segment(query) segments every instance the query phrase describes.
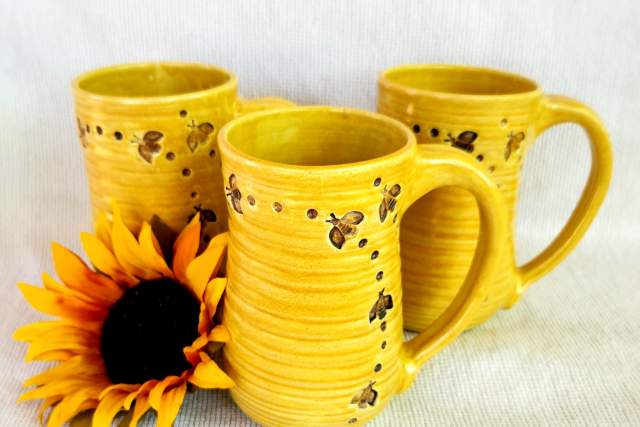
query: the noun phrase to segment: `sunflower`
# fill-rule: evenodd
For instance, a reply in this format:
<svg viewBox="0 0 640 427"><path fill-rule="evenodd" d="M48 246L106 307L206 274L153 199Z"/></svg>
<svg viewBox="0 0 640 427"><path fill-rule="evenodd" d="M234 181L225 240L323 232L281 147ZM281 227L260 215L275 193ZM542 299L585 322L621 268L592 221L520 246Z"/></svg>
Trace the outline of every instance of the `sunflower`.
<svg viewBox="0 0 640 427"><path fill-rule="evenodd" d="M32 388L20 397L20 401L43 399L39 414L42 425L49 410L47 427L60 426L84 410L95 409L92 421L94 427L107 427L121 410L129 411L130 426L136 426L141 417L151 409L157 411L157 426L171 426L180 409L189 384L205 389L233 387L234 383L211 358L212 353L230 339L227 328L214 322L216 308L226 285L226 278L216 278L227 248L227 233L213 238L199 255L201 223L197 213L174 242L172 269L167 264L149 224L143 223L137 239L124 225L118 207L114 206L112 223L104 216L98 221L96 234L82 233L82 244L95 270L90 269L77 255L56 243L52 245L53 259L61 284L48 274L43 275L43 287L19 283L19 288L28 302L38 310L59 319L26 325L15 332L14 339L30 343L25 361L52 361L60 363L26 381L24 386Z"/></svg>

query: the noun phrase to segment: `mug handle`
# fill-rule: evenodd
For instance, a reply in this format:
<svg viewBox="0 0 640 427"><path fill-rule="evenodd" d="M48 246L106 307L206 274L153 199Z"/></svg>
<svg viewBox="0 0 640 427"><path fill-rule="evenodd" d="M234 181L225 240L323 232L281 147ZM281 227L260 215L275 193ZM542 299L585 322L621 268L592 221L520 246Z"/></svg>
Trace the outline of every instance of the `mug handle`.
<svg viewBox="0 0 640 427"><path fill-rule="evenodd" d="M472 314L485 297L488 284L499 264L502 249L507 246L508 228L506 208L496 184L470 160L469 156L451 147L427 144L420 144L417 151L415 179L408 204L409 205L431 191L440 187L457 186L467 190L477 199L480 221L479 238L472 264L463 285L450 305L442 315L412 340L404 343L401 353L405 374L400 390L407 389L417 374L418 370L423 364L462 332L470 322Z"/></svg>
<svg viewBox="0 0 640 427"><path fill-rule="evenodd" d="M603 124L591 109L578 101L563 96L551 95L544 98L542 111L535 125L535 136L551 127L563 123L574 123L583 127L589 138L592 156L592 163L589 177L580 199L569 219L560 232L555 238L540 254L517 269L518 277L518 285L513 302L517 301L525 290L534 282L557 266L576 246L582 238L595 217L605 197L611 180L612 170L612 151L608 134Z"/></svg>
<svg viewBox="0 0 640 427"><path fill-rule="evenodd" d="M295 106L296 104L284 98L273 97L269 97L246 99L239 97L238 96L235 107L235 117L253 112L276 108L281 108Z"/></svg>

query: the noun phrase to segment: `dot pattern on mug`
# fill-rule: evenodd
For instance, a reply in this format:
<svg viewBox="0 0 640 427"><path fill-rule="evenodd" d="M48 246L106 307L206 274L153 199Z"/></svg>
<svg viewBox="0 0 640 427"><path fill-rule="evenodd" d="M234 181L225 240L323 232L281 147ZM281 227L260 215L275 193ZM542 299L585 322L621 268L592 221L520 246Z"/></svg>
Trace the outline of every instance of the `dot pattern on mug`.
<svg viewBox="0 0 640 427"><path fill-rule="evenodd" d="M385 294L385 289L383 288L379 292L368 314L368 319L370 324L380 320L379 329L383 334L386 330L387 324L386 320L381 320L386 317L388 310L393 309L393 300L391 294ZM375 380L370 380L369 385L353 397L350 404L357 404L359 409L364 409L370 406L374 406L378 397L378 391L373 388L376 382ZM382 369L382 363L376 361L373 367L373 374L379 373ZM380 270L375 275L376 281L381 281L384 277L384 271ZM379 252L376 248L370 255L372 261L376 260L379 256ZM368 241L365 237L359 241L359 248L365 247ZM383 339L380 345L381 350L385 349L387 345L387 341Z"/></svg>
<svg viewBox="0 0 640 427"><path fill-rule="evenodd" d="M148 163L152 163L155 156L160 154L163 150L158 139L164 136L163 132L155 130L143 131L139 134L135 132L131 133L132 141L137 145L136 154L141 158ZM110 136L116 141L121 141L126 139L125 132L119 129L110 130L108 125L105 127L104 123L96 124L84 123L76 116L80 141L83 148L87 148L89 142L87 137L93 130L95 136ZM207 137L213 135L214 126L207 122L196 125L198 134L203 133ZM185 178L191 177L193 171L188 166L177 170ZM165 160L171 162L177 158L176 151L167 151L164 155ZM191 199L200 199L200 193L195 188L191 193L187 193ZM187 110L183 109L178 112L179 117L185 118L189 115ZM216 157L216 150L212 148L208 151L209 157ZM190 128L189 136L194 133L194 129ZM213 138L205 138L207 142L213 140ZM159 137L154 140L151 138L157 135Z"/></svg>
<svg viewBox="0 0 640 427"><path fill-rule="evenodd" d="M385 316L387 311L393 308L390 294L384 294L384 287L379 293L372 309L376 314L375 328L379 333L384 334L387 329L387 320L382 320ZM378 391L374 380L370 380L368 385L357 392L352 399L351 403L356 405L360 408L367 408L376 404L378 395ZM318 210L314 208L308 208L302 211L308 220L315 220L319 215ZM373 360L371 366L373 376L383 370L383 364L378 360ZM241 199L239 191L235 186L235 176L230 176L230 185L227 189L230 193L235 189L238 193L237 199ZM360 236L361 237L357 242L358 248L364 248L369 246L370 242L368 238ZM372 272L377 282L384 280L384 270L377 269ZM375 249L366 252L369 256L371 261L377 260L380 255L379 249ZM273 210L278 213L282 212L284 208L283 204L278 201L274 201L271 205ZM245 197L250 206L256 205L256 200L251 194ZM379 350L385 350L388 343L386 339L381 339L379 346ZM382 183L382 178L378 177L373 180L373 187L380 187ZM358 417L352 417L347 420L350 425L358 422ZM348 211L349 214L358 214L358 217L364 219L364 215L360 212L354 211ZM332 222L329 220L340 221L340 215L336 216L332 214L331 219L326 221L330 223ZM394 223L397 218L398 214L394 214ZM380 193L380 188L375 191Z"/></svg>
<svg viewBox="0 0 640 427"><path fill-rule="evenodd" d="M431 138L437 140L429 142L440 142L458 149L470 154L474 153L476 162L486 162L487 160L496 161L496 155L489 152L477 153L475 143L483 138L478 131L466 128L448 129L441 130L437 127L428 127L426 123L420 124L407 120L407 124L416 134L420 133L422 135L428 134ZM500 152L500 161L504 156L504 162L508 163L515 158L518 162L522 157L522 153L520 149L526 139L526 135L524 130L514 129L509 117L503 117L495 120L495 124L501 132L506 131L504 147ZM498 168L502 164L494 164L487 167L487 171L491 174L495 173ZM493 150L493 145L482 148ZM499 137L492 137L487 140L495 140ZM522 167L522 161L517 163Z"/></svg>

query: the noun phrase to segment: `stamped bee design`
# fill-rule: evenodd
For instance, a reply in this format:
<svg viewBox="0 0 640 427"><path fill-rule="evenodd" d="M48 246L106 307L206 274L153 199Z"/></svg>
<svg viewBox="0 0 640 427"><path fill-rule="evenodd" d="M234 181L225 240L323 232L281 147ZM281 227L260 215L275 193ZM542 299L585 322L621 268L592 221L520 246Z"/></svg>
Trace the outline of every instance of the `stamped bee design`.
<svg viewBox="0 0 640 427"><path fill-rule="evenodd" d="M329 238L334 247L341 249L347 239L348 240L353 238L358 234L357 225L364 220L364 214L358 211L350 211L340 218L337 218L334 213L330 213L330 218L325 221L333 225L329 233Z"/></svg>
<svg viewBox="0 0 640 427"><path fill-rule="evenodd" d="M400 194L401 190L401 186L398 184L394 184L389 190L386 185L382 191L383 197L382 201L379 207L379 213L380 221L384 222L386 218L388 213L394 211L397 203L396 197Z"/></svg>
<svg viewBox="0 0 640 427"><path fill-rule="evenodd" d="M378 293L378 298L372 307L369 313L369 323L373 322L377 318L380 320L385 319L387 311L393 308L393 300L391 295L384 295L384 288Z"/></svg>
<svg viewBox="0 0 640 427"><path fill-rule="evenodd" d="M205 122L198 124L192 120L191 124L187 126L192 130L187 137L187 145L191 152L195 151L199 145L204 143L212 133L215 127L209 122Z"/></svg>
<svg viewBox="0 0 640 427"><path fill-rule="evenodd" d="M230 200L232 206L235 211L240 214L244 214L241 207L241 202L242 196L240 191L237 186L237 179L235 175L231 174L228 180L228 186L225 188L227 192L226 195Z"/></svg>
<svg viewBox="0 0 640 427"><path fill-rule="evenodd" d="M87 148L88 144L86 140L86 131L79 118L77 118L78 135L82 146L83 148Z"/></svg>
<svg viewBox="0 0 640 427"><path fill-rule="evenodd" d="M158 141L162 139L164 135L158 131L152 130L145 133L142 139L141 139L134 134L134 139L130 142L134 144L138 144L138 152L142 159L144 159L148 163L152 163L153 155L160 153L162 148Z"/></svg>
<svg viewBox="0 0 640 427"><path fill-rule="evenodd" d="M369 406L374 406L378 396L378 392L372 387L375 385L375 381L371 381L366 388L365 388L358 394L353 397L350 404L357 404L359 408L363 409Z"/></svg>
<svg viewBox="0 0 640 427"><path fill-rule="evenodd" d="M194 211L188 218L187 222L191 222L191 221L197 213L200 213L200 216L199 220L202 228L206 227L207 223L211 223L215 222L217 218L215 212L210 209L203 209L201 204L196 205L198 206L194 206Z"/></svg>
<svg viewBox="0 0 640 427"><path fill-rule="evenodd" d="M514 134L512 130L508 136L508 140L505 148L504 155L505 161L508 161L511 155L517 151L518 151L521 145L525 138L524 132L519 132Z"/></svg>
<svg viewBox="0 0 640 427"><path fill-rule="evenodd" d="M467 130L460 133L458 136L454 136L450 133L448 133L448 137L444 140L449 144L454 147L470 153L474 151L474 143L478 136L477 132Z"/></svg>

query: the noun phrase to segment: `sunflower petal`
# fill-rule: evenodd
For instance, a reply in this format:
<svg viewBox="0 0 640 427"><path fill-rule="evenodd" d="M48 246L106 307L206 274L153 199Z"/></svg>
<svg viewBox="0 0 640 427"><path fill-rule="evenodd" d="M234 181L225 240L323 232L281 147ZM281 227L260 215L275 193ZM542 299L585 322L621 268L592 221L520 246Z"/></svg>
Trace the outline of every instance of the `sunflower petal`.
<svg viewBox="0 0 640 427"><path fill-rule="evenodd" d="M19 327L14 333L12 337L15 341L30 342L40 337L48 332L50 328L59 326L63 324L62 322L58 321L43 321L39 322L36 322Z"/></svg>
<svg viewBox="0 0 640 427"><path fill-rule="evenodd" d="M198 326L198 333L201 335L205 335L211 329L212 325L212 321L211 316L208 311L205 303L201 303L199 315Z"/></svg>
<svg viewBox="0 0 640 427"><path fill-rule="evenodd" d="M134 400L137 402L139 398L147 396L150 390L154 388L158 384L158 380L152 379L154 380L149 380L142 384L137 390L132 392L128 394L123 403L124 410L129 410Z"/></svg>
<svg viewBox="0 0 640 427"><path fill-rule="evenodd" d="M161 399L166 389L171 387L178 383L183 382L186 376L184 372L180 377L176 376L170 376L165 378L154 386L154 388L150 390L149 396L149 400L151 407L157 411L160 407Z"/></svg>
<svg viewBox="0 0 640 427"><path fill-rule="evenodd" d="M93 322L103 320L108 312L104 308L91 305L73 296L60 294L35 286L19 282L18 286L24 297L35 309L43 313L73 320Z"/></svg>
<svg viewBox="0 0 640 427"><path fill-rule="evenodd" d="M150 225L145 221L142 226L138 240L141 248L141 254L145 257L145 261L148 266L162 275L166 277L173 277L173 274L166 263L159 244L153 233Z"/></svg>
<svg viewBox="0 0 640 427"><path fill-rule="evenodd" d="M59 379L69 378L80 373L85 377L104 377L104 368L102 358L98 355L90 355L82 354L74 356L55 366L45 371L26 380L23 386L26 387L42 385L55 381Z"/></svg>
<svg viewBox="0 0 640 427"><path fill-rule="evenodd" d="M188 266L186 273L189 284L198 298L202 299L208 283L211 277L216 275L224 259L224 255L226 251L228 242L228 233L222 233L214 237L210 242L206 250L199 256L194 259Z"/></svg>
<svg viewBox="0 0 640 427"><path fill-rule="evenodd" d="M199 218L199 213L196 213L190 223L185 227L176 240L174 244L174 256L172 266L176 278L183 283L188 283L188 280L186 276L187 269L189 265L195 257L200 244L200 234L201 228Z"/></svg>
<svg viewBox="0 0 640 427"><path fill-rule="evenodd" d="M185 357L189 362L192 366L196 366L200 362L200 358L199 354L202 349L208 344L208 340L207 336L199 335L193 342L190 346L186 346L183 350Z"/></svg>
<svg viewBox="0 0 640 427"><path fill-rule="evenodd" d="M223 342L225 343L230 341L230 335L228 329L223 325L218 325L212 329L208 336L208 341L217 342Z"/></svg>
<svg viewBox="0 0 640 427"><path fill-rule="evenodd" d="M214 389L212 388L225 389L230 388L235 385L234 381L229 377L227 375L206 353L202 352L200 354L202 362L196 366L192 375L188 381L192 384L200 388L207 389Z"/></svg>
<svg viewBox="0 0 640 427"><path fill-rule="evenodd" d="M158 278L160 275L149 268L146 264L143 252L134 236L131 232L125 225L123 221L118 207L115 204L113 208L114 213L113 217L112 240L114 253L121 266L125 269L128 274L134 276L147 280Z"/></svg>
<svg viewBox="0 0 640 427"><path fill-rule="evenodd" d="M56 271L62 282L70 288L84 294L97 302L110 305L122 296L122 291L120 287L109 278L101 274L91 271L87 266L77 255L60 245L54 242L52 245L52 251L53 259Z"/></svg>
<svg viewBox="0 0 640 427"><path fill-rule="evenodd" d="M85 232L81 234L81 242L85 252L94 266L120 284L131 286L137 283L137 280L126 273L110 249L104 243L100 238L92 234Z"/></svg>
<svg viewBox="0 0 640 427"><path fill-rule="evenodd" d="M41 425L45 425L45 414L48 409L63 399L63 395L53 396L45 399L38 410L37 416Z"/></svg>
<svg viewBox="0 0 640 427"><path fill-rule="evenodd" d="M20 327L14 332L13 339L17 341L27 342L31 342L41 337L49 332L53 328L68 326L75 327L92 333L98 335L101 333L102 326L102 322L72 321L74 320L55 320L53 321L42 321L24 325Z"/></svg>
<svg viewBox="0 0 640 427"><path fill-rule="evenodd" d="M193 342L190 347L198 350L203 348L208 342L207 336L203 335L199 335Z"/></svg>
<svg viewBox="0 0 640 427"><path fill-rule="evenodd" d="M39 360L42 355L52 351L57 351L61 350L89 354L87 353L97 354L99 351L99 337L79 328L71 327L61 327L50 330L45 339L36 340L30 344L25 357L25 361L30 361Z"/></svg>
<svg viewBox="0 0 640 427"><path fill-rule="evenodd" d="M24 393L18 399L19 402L31 400L44 399L51 397L60 395L65 396L71 393L73 393L83 388L94 386L98 382L93 378L68 378L48 383L42 386Z"/></svg>
<svg viewBox="0 0 640 427"><path fill-rule="evenodd" d="M31 342L26 357L27 361L33 360L41 354L56 350L77 351L98 351L99 343L99 336L94 333L78 327L68 324L62 324L49 329L46 335Z"/></svg>
<svg viewBox="0 0 640 427"><path fill-rule="evenodd" d="M141 396L136 399L131 420L128 427L136 427L140 419L149 411L150 407L149 401L147 396Z"/></svg>
<svg viewBox="0 0 640 427"><path fill-rule="evenodd" d="M91 298L83 293L70 288L59 282L46 272L42 274L43 287L46 289L60 294L73 296L92 305L96 305L96 301Z"/></svg>
<svg viewBox="0 0 640 427"><path fill-rule="evenodd" d="M158 411L157 409L158 416L157 423L157 427L171 427L181 408L187 388L187 383L184 383L163 394Z"/></svg>
<svg viewBox="0 0 640 427"><path fill-rule="evenodd" d="M34 360L46 362L62 362L67 360L72 357L77 355L77 352L64 350L53 350L41 354L36 358Z"/></svg>
<svg viewBox="0 0 640 427"><path fill-rule="evenodd" d="M208 283L204 297L204 301L207 307L208 312L212 317L216 312L217 306L226 287L227 283L227 278L215 278Z"/></svg>
<svg viewBox="0 0 640 427"><path fill-rule="evenodd" d="M138 390L141 385L139 384L130 384L119 383L115 384L112 384L102 390L98 397L99 400L101 400L107 396L110 392L116 391L125 393L127 396L131 393Z"/></svg>
<svg viewBox="0 0 640 427"><path fill-rule="evenodd" d="M94 386L81 389L72 394L67 395L52 411L50 415L47 427L60 427L76 415L88 409L92 409L98 406L99 401L96 396L100 393L101 388L98 386Z"/></svg>
<svg viewBox="0 0 640 427"><path fill-rule="evenodd" d="M123 402L127 394L118 390L114 390L102 398L99 403L93 416L92 427L110 427L113 420L118 413L122 408Z"/></svg>
<svg viewBox="0 0 640 427"><path fill-rule="evenodd" d="M105 246L111 251L113 251L112 240L112 227L111 223L104 212L100 212L95 222L96 235Z"/></svg>

